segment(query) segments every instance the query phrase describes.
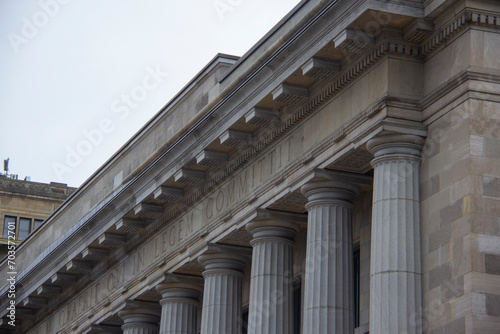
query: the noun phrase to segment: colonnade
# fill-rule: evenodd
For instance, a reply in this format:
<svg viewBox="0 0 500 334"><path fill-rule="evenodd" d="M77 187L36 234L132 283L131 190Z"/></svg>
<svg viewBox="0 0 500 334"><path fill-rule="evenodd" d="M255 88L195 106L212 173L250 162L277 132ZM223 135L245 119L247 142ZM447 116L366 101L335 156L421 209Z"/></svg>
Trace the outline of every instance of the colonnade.
<svg viewBox="0 0 500 334"><path fill-rule="evenodd" d="M161 295L161 308L132 304L118 313L124 322L122 329L126 334L162 334L173 333L196 334L201 309L201 334L230 333L242 333L242 290L243 268L251 260L248 330L249 334L293 334L293 298L292 271L294 238L299 228L296 223L282 219L269 218L249 222L246 227L251 236L252 258L236 252L219 250L207 252L198 259L203 267L203 281L168 281L156 288ZM419 167L422 138L409 135L390 135L369 140L367 147L374 155L372 165L374 169L370 287L370 333L421 333L415 322L421 312L420 226L419 209ZM354 333L353 269L352 264L352 201L360 190L357 177L352 175L338 174L323 180L313 180L302 186L301 190L307 199L308 220L302 334ZM203 305L199 302L203 292Z"/></svg>

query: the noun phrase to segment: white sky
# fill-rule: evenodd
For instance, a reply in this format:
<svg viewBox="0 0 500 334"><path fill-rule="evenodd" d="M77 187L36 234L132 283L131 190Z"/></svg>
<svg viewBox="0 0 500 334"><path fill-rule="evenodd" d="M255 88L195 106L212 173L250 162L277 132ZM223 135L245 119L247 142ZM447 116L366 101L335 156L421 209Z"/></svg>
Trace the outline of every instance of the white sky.
<svg viewBox="0 0 500 334"><path fill-rule="evenodd" d="M61 182L78 187L155 114L205 65L219 52L241 56L297 4L300 0L197 0L183 1L161 0L0 0L0 160L10 158L10 171L22 179L26 176L37 182ZM131 95L134 91L137 99L129 102L129 107L121 100L123 95ZM152 72L160 72L157 80L147 79L147 91L142 81ZM90 146L85 133L94 135ZM67 159L75 151L82 159L73 158ZM99 127L107 131L100 136L96 132ZM129 109L128 114L115 111Z"/></svg>

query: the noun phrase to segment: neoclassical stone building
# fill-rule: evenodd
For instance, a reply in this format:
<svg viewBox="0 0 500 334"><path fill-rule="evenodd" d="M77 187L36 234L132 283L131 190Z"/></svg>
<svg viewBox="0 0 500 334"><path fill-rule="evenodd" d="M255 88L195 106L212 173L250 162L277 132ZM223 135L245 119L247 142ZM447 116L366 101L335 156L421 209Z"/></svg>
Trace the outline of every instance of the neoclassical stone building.
<svg viewBox="0 0 500 334"><path fill-rule="evenodd" d="M500 333L500 21L500 3L496 1L405 0L391 1L374 0L303 1L241 58L218 54L197 76L17 249L15 298L9 298L8 261L0 263L2 332L11 333L255 333ZM15 304L16 326L10 327L7 306Z"/></svg>

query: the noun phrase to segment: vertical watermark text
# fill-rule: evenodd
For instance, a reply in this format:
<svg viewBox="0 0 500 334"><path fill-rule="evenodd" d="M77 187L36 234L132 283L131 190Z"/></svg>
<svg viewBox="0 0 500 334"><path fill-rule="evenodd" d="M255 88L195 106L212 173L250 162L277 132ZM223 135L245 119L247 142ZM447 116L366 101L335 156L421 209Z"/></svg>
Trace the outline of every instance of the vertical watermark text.
<svg viewBox="0 0 500 334"><path fill-rule="evenodd" d="M15 233L16 233L16 221L8 221L7 224L8 241L7 266L8 270L7 274L7 278L8 290L7 295L9 302L7 309L7 318L9 319L8 324L11 326L15 327L16 313L16 276L17 274L15 261L16 255Z"/></svg>

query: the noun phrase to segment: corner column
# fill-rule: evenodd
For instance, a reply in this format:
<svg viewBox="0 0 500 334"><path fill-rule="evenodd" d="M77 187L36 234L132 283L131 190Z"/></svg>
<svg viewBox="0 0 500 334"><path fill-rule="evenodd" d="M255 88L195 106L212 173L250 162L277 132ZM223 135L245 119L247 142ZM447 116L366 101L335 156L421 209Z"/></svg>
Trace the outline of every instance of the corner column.
<svg viewBox="0 0 500 334"><path fill-rule="evenodd" d="M421 273L419 175L421 149L424 139L413 135L388 135L371 139L367 144L367 148L375 155L372 164L374 171L370 285L370 334L398 333L421 333Z"/></svg>
<svg viewBox="0 0 500 334"><path fill-rule="evenodd" d="M353 333L354 327L354 310L352 254L352 201L359 191L357 185L334 181L313 181L303 186L301 190L308 200L306 207L308 211L308 222L306 260L304 304L304 319L303 332L313 334L326 333Z"/></svg>
<svg viewBox="0 0 500 334"><path fill-rule="evenodd" d="M253 246L250 290L248 334L293 334L293 297L292 274L294 238L299 227L296 223L272 219L250 222L246 227L252 236L251 246Z"/></svg>
<svg viewBox="0 0 500 334"><path fill-rule="evenodd" d="M199 261L203 266L205 270L203 273L204 281L204 289L201 324L201 334L217 334L221 333L234 334L242 334L242 289L243 269L248 261L245 257L225 252L210 252L199 257Z"/></svg>
<svg viewBox="0 0 500 334"><path fill-rule="evenodd" d="M179 282L171 282L158 285L157 290L162 296L161 302L161 311L160 334L195 334L197 330L199 299L201 292L200 286L189 282L181 282L179 279Z"/></svg>
<svg viewBox="0 0 500 334"><path fill-rule="evenodd" d="M117 313L124 322L124 323L121 327L124 334L159 334L159 328L158 324L160 320L160 308L150 305L147 303L131 301L127 301L126 308Z"/></svg>

